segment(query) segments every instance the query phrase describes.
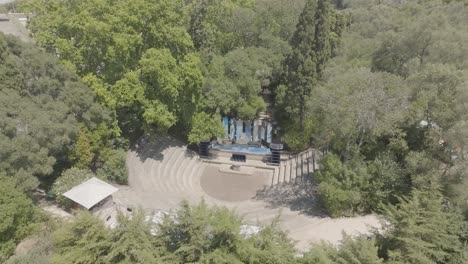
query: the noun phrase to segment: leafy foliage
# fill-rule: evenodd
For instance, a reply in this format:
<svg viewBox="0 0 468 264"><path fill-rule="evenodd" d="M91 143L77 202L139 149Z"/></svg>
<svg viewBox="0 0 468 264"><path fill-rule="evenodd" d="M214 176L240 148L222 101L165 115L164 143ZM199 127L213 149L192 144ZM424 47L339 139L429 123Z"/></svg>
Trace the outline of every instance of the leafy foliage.
<svg viewBox="0 0 468 264"><path fill-rule="evenodd" d="M364 203L365 199L363 193L367 187L369 175L361 162L357 161L350 165L342 163L337 156L330 154L323 161L317 177L320 183L319 188L320 197L323 204L331 216L351 215L355 212L362 212L366 210Z"/></svg>
<svg viewBox="0 0 468 264"><path fill-rule="evenodd" d="M442 200L438 192L434 190L427 192L418 191L414 190L411 198L402 198L399 205L386 207L387 232L382 235L386 241L382 242L388 251L388 257L392 263L462 263L466 262L466 258L463 254L463 244L466 239L466 222L464 223L460 215L452 212L443 206Z"/></svg>
<svg viewBox="0 0 468 264"><path fill-rule="evenodd" d="M383 259L378 256L378 250L375 239L370 240L365 237L357 237L355 238L345 235L341 246L337 248L331 245L323 243L315 246L310 251L305 254L303 259L301 259L301 263L306 263L329 264L335 263L372 264L380 264L384 263Z"/></svg>
<svg viewBox="0 0 468 264"><path fill-rule="evenodd" d="M99 219L86 212L79 215L74 222L65 225L54 232L53 237L55 252L51 259L51 263L82 263L106 263L103 254L110 246L108 239L109 231Z"/></svg>
<svg viewBox="0 0 468 264"><path fill-rule="evenodd" d="M0 179L1 182L0 187L0 261L3 261L14 252L17 243L31 233L34 229L34 224L38 219L38 213L34 207L32 201L19 189L15 187L15 181L8 177L1 176Z"/></svg>
<svg viewBox="0 0 468 264"><path fill-rule="evenodd" d="M266 110L266 106L263 100L259 95L262 88L262 83L268 82L276 71L281 57L277 56L270 50L263 48L255 48L240 49L234 50L222 57L216 57L210 67L212 70L209 74L204 89L206 98L206 104L209 109L213 111L225 114L234 114L244 119L254 119L260 111Z"/></svg>
<svg viewBox="0 0 468 264"><path fill-rule="evenodd" d="M101 178L114 182L121 184L126 184L128 180L127 175L128 177L128 169L126 163L126 155L127 155L126 151L119 149L108 149L102 152L100 158L102 163L96 171L96 175L97 175Z"/></svg>
<svg viewBox="0 0 468 264"><path fill-rule="evenodd" d="M75 159L68 159L67 154L77 139L80 125L93 130L98 124L105 124L108 120L107 112L94 101L94 96L91 90L80 82L77 76L68 72L64 66L59 64L56 59L48 55L29 44L23 44L18 39L0 34L0 50L2 61L0 68L0 155L0 170L4 175L14 177L20 187L24 189L31 189L37 187L38 183L34 176L48 177L54 174L54 170L69 166ZM75 161L81 164L89 162L89 153L83 153L82 157ZM82 137L78 137L80 151L85 151L86 143Z"/></svg>
<svg viewBox="0 0 468 264"><path fill-rule="evenodd" d="M370 162L366 163L359 157L353 157L350 161L342 162L335 154L328 154L321 163L320 170L314 175L319 183L319 197L324 207L331 216L350 216L356 213L366 213L372 211L380 211L382 204L392 203L397 201L397 197L405 192L407 188L404 177L398 164L392 158L387 155L383 155Z"/></svg>
<svg viewBox="0 0 468 264"><path fill-rule="evenodd" d="M30 1L29 6L38 16L29 24L38 44L47 50L58 55L65 64L70 65L82 77L86 76L86 81L95 91L102 103L114 112L121 128L127 135L135 131L157 129L164 132L178 123L183 128L190 127L191 117L195 111L200 99L199 95L202 81L198 55L191 52L193 45L189 35L185 30L179 2L169 1L149 1L145 0L133 1L124 0L118 1L108 1L92 0L79 2L69 1L48 1L44 2L40 1ZM131 122L137 116L138 123Z"/></svg>
<svg viewBox="0 0 468 264"><path fill-rule="evenodd" d="M54 252L51 263L187 263L191 262L202 263L288 263L292 258L294 251L291 243L284 232L279 231L275 224L264 227L261 233L246 237L240 234L241 220L226 208L210 208L203 202L197 206L191 206L184 202L175 216L169 216L165 218L163 223L157 226L147 221L144 211L138 210L129 218L120 215L118 224L115 229L109 230L104 227L101 221L93 217L87 212L83 212L73 221L64 225L53 232ZM156 235L151 235L156 229Z"/></svg>
<svg viewBox="0 0 468 264"><path fill-rule="evenodd" d="M156 242L154 236L151 235L151 229L154 228L150 223L146 222L144 212L140 210L136 212L132 219L127 218L122 215L119 215L118 224L116 228L111 232L109 239L110 247L106 257L105 256L106 262L113 263L161 263L159 256L161 250L155 249Z"/></svg>
<svg viewBox="0 0 468 264"><path fill-rule="evenodd" d="M221 122L221 118L219 117L209 115L204 112L196 114L193 119L191 131L188 136L188 143L199 143L204 140L209 140L214 137L222 136L225 132L224 133L224 128Z"/></svg>
<svg viewBox="0 0 468 264"><path fill-rule="evenodd" d="M304 117L306 98L311 95L313 88L317 83L321 75L326 61L331 57L331 44L330 37L331 25L330 20L332 13L330 2L326 0L313 1L309 0L306 4L300 17L294 34L290 42L292 51L285 61L285 75L288 88L285 95L286 96L284 110L293 115L299 115L299 129L303 132L304 124Z"/></svg>

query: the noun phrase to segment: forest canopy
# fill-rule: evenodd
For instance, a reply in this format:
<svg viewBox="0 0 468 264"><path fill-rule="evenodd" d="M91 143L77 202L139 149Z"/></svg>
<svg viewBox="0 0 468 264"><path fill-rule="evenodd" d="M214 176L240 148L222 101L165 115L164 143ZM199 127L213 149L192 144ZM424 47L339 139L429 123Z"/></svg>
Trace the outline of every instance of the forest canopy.
<svg viewBox="0 0 468 264"><path fill-rule="evenodd" d="M0 158L0 174L14 178L18 187L28 190L37 187L38 183L37 178L45 179L56 177L61 170L79 162L83 157L79 152L81 131L96 131L107 127L110 123L110 113L98 103L92 90L82 82L78 76L59 63L57 59L30 44L25 44L15 38L0 34L0 58L2 62L0 66ZM92 167L94 162L103 157L103 149L89 152L89 160L83 166ZM70 153L76 153L76 159ZM111 144L104 139L104 144Z"/></svg>

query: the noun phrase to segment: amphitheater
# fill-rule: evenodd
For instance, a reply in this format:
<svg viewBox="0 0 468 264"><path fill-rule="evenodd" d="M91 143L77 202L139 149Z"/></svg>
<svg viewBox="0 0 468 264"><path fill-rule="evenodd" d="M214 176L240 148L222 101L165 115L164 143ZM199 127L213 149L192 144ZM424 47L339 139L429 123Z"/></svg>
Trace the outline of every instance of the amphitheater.
<svg viewBox="0 0 468 264"><path fill-rule="evenodd" d="M299 179L298 173L294 173L304 162L298 162L297 158L284 161L280 167L242 166L240 172L231 171L229 165L215 161L206 162L202 160L193 152L180 142L169 137L165 137L138 147L134 150L129 151L127 157L127 164L129 168L129 186L119 186L120 191L114 195L114 200L119 206L134 207L141 207L148 210L176 210L181 201L185 199L192 203L198 203L203 199L210 205L224 206L233 210L242 217L245 224L255 225L268 224L278 217L280 228L288 232L290 238L296 241L296 247L300 250L306 250L312 244L323 240L335 244L339 243L344 232L350 235L369 233L372 228L379 228L380 224L376 216L372 215L350 218L332 219L322 215L313 208L313 185Z"/></svg>

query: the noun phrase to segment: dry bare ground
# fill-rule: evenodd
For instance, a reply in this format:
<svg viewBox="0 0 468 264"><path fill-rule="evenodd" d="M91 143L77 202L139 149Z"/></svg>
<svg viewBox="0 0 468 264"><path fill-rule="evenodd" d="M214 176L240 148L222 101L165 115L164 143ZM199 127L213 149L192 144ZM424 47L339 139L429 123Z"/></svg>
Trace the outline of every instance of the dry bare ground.
<svg viewBox="0 0 468 264"><path fill-rule="evenodd" d="M379 228L380 224L376 216L372 215L357 217L332 219L321 214L314 206L313 185L309 183L304 183L276 186L271 186L271 175L264 171L252 168L247 175L236 173L226 173L215 165L203 163L196 154L188 150L186 146L174 139L167 137L159 139L152 143L145 142L144 145L128 152L127 159L127 164L129 168L129 186L119 186L120 191L114 195L114 199L119 206L141 207L145 209L160 209L168 211L176 209L183 198L193 203L198 203L203 198L210 205L225 206L234 210L237 214L241 215L247 224L268 224L279 215L280 227L287 231L290 237L297 242L296 246L300 250L306 250L310 244L324 240L337 245L342 238L343 232L352 235L360 233L367 233L373 228Z"/></svg>

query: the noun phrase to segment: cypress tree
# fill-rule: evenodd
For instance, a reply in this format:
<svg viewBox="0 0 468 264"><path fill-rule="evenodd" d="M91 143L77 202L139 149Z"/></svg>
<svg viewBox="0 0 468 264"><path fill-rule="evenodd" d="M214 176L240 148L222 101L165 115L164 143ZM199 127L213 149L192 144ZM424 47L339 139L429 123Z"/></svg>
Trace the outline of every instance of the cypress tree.
<svg viewBox="0 0 468 264"><path fill-rule="evenodd" d="M194 2L194 7L190 15L190 23L188 31L192 38L194 45L197 50L202 50L205 45L207 40L207 36L204 21L207 14L208 8L208 0L199 0Z"/></svg>
<svg viewBox="0 0 468 264"><path fill-rule="evenodd" d="M331 25L330 21L332 13L331 5L329 0L318 0L317 7L315 15L316 28L315 29L315 37L313 45L313 48L315 51L317 59L316 68L317 77L320 78L322 74L325 64L331 56L331 42L330 37L331 29Z"/></svg>
<svg viewBox="0 0 468 264"><path fill-rule="evenodd" d="M286 60L286 80L288 87L286 94L286 98L289 105L288 107L290 112L299 114L299 119L300 129L303 130L303 123L305 107L305 100L311 93L315 84L320 77L323 70L324 65L331 55L330 30L330 17L332 12L329 0L308 0L301 14L293 36L290 43L292 51Z"/></svg>

